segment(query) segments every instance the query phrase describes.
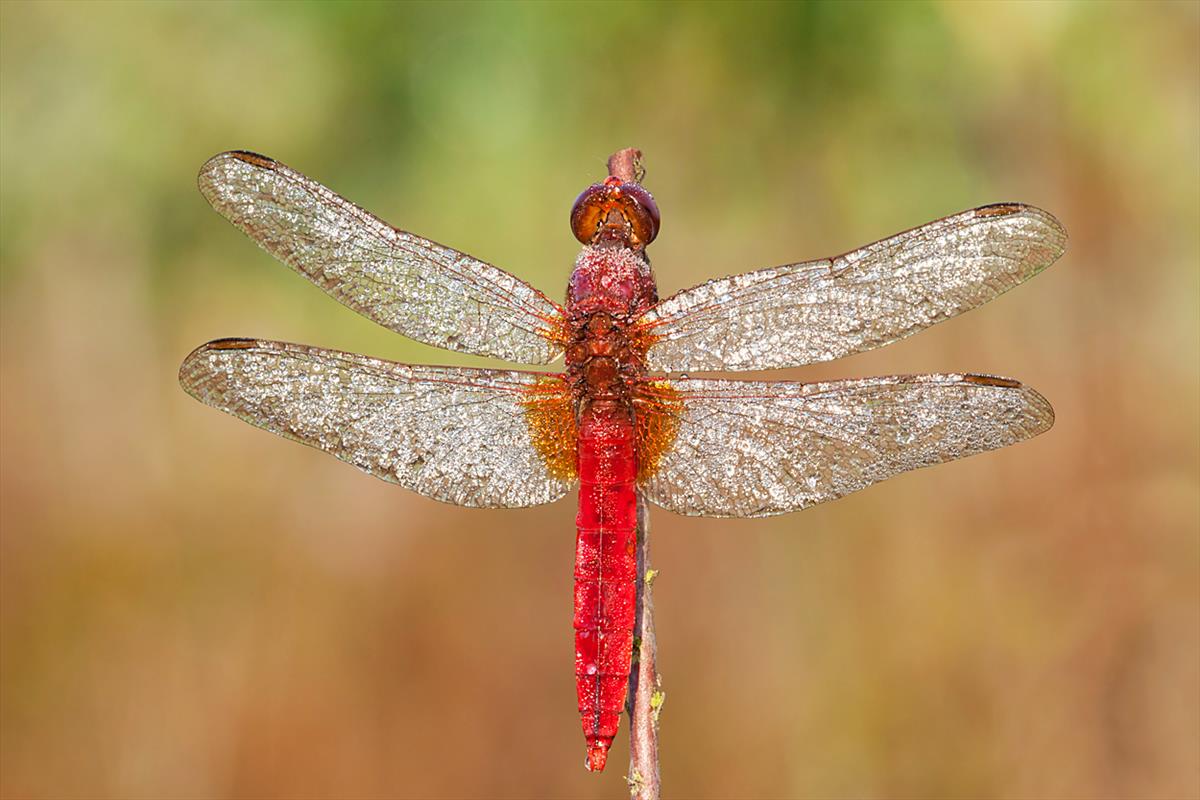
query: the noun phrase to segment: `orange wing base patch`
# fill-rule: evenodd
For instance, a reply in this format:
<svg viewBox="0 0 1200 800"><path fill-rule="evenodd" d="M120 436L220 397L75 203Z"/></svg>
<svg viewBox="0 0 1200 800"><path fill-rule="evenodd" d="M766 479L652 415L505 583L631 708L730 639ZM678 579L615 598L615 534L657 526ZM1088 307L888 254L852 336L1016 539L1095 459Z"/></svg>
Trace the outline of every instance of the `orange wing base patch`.
<svg viewBox="0 0 1200 800"><path fill-rule="evenodd" d="M639 361L643 363L649 350L661 337L654 332L652 327L644 323L639 323L630 327L628 337L631 349L636 353Z"/></svg>
<svg viewBox="0 0 1200 800"><path fill-rule="evenodd" d="M539 330L540 335L563 350L572 342L572 333L564 314L559 313L556 317L544 320L546 327Z"/></svg>
<svg viewBox="0 0 1200 800"><path fill-rule="evenodd" d="M641 384L634 400L638 467L637 481L643 482L655 473L662 458L673 445L680 426L683 409L683 402L679 393L668 381L649 381Z"/></svg>
<svg viewBox="0 0 1200 800"><path fill-rule="evenodd" d="M578 431L573 399L565 383L559 378L546 377L530 387L521 403L525 411L525 418L530 434L532 443L542 458L551 476L563 480L569 480L577 476L577 447Z"/></svg>
<svg viewBox="0 0 1200 800"><path fill-rule="evenodd" d="M553 477L566 480L577 477L577 452L578 430L573 398L568 388L560 379L547 377L530 387L521 403L532 442ZM681 423L683 404L680 394L668 381L649 381L640 385L634 400L636 445L638 466L637 481L642 482L655 473L663 457L673 445Z"/></svg>

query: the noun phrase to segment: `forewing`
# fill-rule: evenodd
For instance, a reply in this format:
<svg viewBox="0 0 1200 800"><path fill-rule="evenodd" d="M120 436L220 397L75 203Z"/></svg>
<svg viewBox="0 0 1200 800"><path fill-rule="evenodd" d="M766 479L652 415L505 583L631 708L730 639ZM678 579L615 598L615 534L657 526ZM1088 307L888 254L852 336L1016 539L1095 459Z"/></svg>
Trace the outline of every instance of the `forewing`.
<svg viewBox="0 0 1200 800"><path fill-rule="evenodd" d="M569 465L564 467L540 453L535 438L549 436L552 421L562 425L561 437L573 437L573 419L569 411L569 394L558 376L526 372L406 365L343 352L270 341L227 338L206 344L189 355L180 368L180 383L195 398L254 425L328 452L368 473L437 500L473 507L517 507L548 503L562 496L574 482Z"/></svg>
<svg viewBox="0 0 1200 800"><path fill-rule="evenodd" d="M555 338L561 329L562 309L536 289L504 271L455 250L395 228L296 171L263 156L241 151L219 154L203 165L198 178L199 188L212 206L266 250L345 305L400 334L438 347L529 364L549 363L562 351Z"/></svg>
<svg viewBox="0 0 1200 800"><path fill-rule="evenodd" d="M660 371L769 369L830 360L890 343L987 302L1041 271L1065 252L1066 232L1052 215L1024 204L999 204L971 210L924 225L835 258L782 266L715 280L681 292L652 308L639 323L652 342L646 359L650 369Z"/></svg>
<svg viewBox="0 0 1200 800"><path fill-rule="evenodd" d="M1013 380L980 375L952 374L888 377L820 383L726 381L691 379L655 383L644 388L642 405L679 414L669 444L658 457L657 469L643 481L643 491L654 503L687 516L758 517L794 511L843 496L899 473L1011 445L1051 428L1054 410L1036 391Z"/></svg>

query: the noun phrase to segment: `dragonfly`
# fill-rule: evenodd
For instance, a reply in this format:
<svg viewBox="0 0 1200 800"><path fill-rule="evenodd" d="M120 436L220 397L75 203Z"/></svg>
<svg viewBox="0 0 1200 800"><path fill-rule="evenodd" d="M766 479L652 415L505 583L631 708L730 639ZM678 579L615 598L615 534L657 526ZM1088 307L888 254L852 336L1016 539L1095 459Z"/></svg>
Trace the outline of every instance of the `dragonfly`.
<svg viewBox="0 0 1200 800"><path fill-rule="evenodd" d="M958 213L840 255L713 279L660 300L646 250L662 225L658 205L637 175L613 175L582 190L570 212L570 228L581 244L562 304L493 264L394 227L281 162L247 151L230 151L211 158L198 173L199 190L215 209L272 255L349 308L406 337L447 350L540 366L564 359L561 372L406 364L305 345L250 338L221 338L198 347L181 363L179 382L194 398L261 428L332 454L362 471L436 500L468 507L519 508L554 502L578 485L573 610L577 699L590 771L603 770L628 693L637 600L636 526L639 497L677 514L712 517L761 517L792 512L847 495L891 476L1011 445L1050 429L1053 407L1038 392L1014 379L982 374L902 375L811 383L692 377L689 373L779 369L827 361L891 343L987 302L1045 269L1065 251L1067 232L1051 214L1024 203L997 203Z"/></svg>

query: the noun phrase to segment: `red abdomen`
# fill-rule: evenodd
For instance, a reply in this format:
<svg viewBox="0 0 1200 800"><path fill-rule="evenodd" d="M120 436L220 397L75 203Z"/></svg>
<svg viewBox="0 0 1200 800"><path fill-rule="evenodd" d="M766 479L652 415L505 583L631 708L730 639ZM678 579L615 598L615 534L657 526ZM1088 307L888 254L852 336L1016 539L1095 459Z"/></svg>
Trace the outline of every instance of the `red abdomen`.
<svg viewBox="0 0 1200 800"><path fill-rule="evenodd" d="M599 400L584 409L579 420L578 451L579 496L575 574L574 623L576 643L576 675L578 703L588 747L587 769L602 771L626 698L631 662L636 609L636 459L633 422L628 407L617 401Z"/></svg>

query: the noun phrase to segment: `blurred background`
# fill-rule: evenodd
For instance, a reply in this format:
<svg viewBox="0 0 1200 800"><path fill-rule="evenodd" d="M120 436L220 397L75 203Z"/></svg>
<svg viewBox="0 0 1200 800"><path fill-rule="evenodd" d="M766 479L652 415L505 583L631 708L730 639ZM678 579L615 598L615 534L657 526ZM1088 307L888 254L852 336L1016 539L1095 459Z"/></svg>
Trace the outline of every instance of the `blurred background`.
<svg viewBox="0 0 1200 800"><path fill-rule="evenodd" d="M988 306L885 349L778 376L802 380L922 371L978 371L1018 376L1052 400L1059 420L1051 433L1011 449L912 474L800 514L755 521L685 519L654 511L652 538L663 683L662 776L669 798L1180 798L1200 795L1200 13L1198 4L426 5L4 3L0 5L0 434L0 625L0 792L5 798L414 797L625 797L626 720L604 775L586 774L572 678L573 499L533 510L475 511L430 502L195 403L176 385L177 364L198 343L224 335L275 338L424 363L489 364L411 343L355 315L279 265L208 208L193 180L204 159L227 148L249 148L285 161L397 225L487 259L560 298L577 249L566 222L571 202L618 147L640 146L665 223L652 252L663 296L713 276L837 253L967 207L1015 199L1051 209L1071 232L1070 252L1049 271Z"/></svg>

